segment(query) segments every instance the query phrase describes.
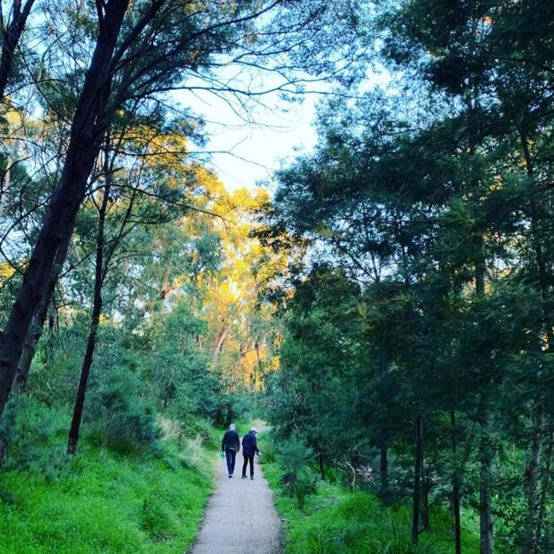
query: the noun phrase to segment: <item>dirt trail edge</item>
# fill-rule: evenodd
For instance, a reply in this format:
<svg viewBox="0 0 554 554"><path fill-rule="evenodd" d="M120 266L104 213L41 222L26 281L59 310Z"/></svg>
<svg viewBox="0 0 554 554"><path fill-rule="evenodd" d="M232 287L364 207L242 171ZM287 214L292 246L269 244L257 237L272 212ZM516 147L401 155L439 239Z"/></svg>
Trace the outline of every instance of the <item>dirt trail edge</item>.
<svg viewBox="0 0 554 554"><path fill-rule="evenodd" d="M207 506L205 517L196 541L191 550L191 554L228 554L252 552L258 554L275 554L280 552L281 540L281 522L275 510L273 502L273 494L267 482L263 477L260 465L255 461L255 480L241 479L243 458L240 452L236 459L236 465L233 478L228 478L225 460L221 459L216 472L216 489Z"/></svg>

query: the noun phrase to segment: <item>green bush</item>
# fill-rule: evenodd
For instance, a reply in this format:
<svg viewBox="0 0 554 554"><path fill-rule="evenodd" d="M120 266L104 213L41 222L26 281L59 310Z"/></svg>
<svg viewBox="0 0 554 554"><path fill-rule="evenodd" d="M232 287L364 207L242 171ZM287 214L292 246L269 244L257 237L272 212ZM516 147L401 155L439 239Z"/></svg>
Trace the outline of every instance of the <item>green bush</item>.
<svg viewBox="0 0 554 554"><path fill-rule="evenodd" d="M268 464L276 462L278 457L278 453L273 441L267 440L263 437L260 442L260 449L263 454L260 459L261 464Z"/></svg>
<svg viewBox="0 0 554 554"><path fill-rule="evenodd" d="M317 475L309 468L314 456L312 449L306 446L299 435L294 434L290 439L282 442L279 455L279 465L284 473L281 478L281 482L288 495L296 497L299 509L303 509L306 496L316 492Z"/></svg>
<svg viewBox="0 0 554 554"><path fill-rule="evenodd" d="M84 422L88 424L91 438L96 445L106 444L115 449L122 450L128 450L140 445L157 448L160 432L156 424L156 416L154 408L143 396L143 384L138 374L128 367L114 367L95 381L87 396L84 417Z"/></svg>
<svg viewBox="0 0 554 554"><path fill-rule="evenodd" d="M58 478L68 470L69 462L65 453L66 438L69 425L68 415L60 409L53 409L36 399L20 395L12 398L8 404L0 422L0 441L4 448L4 457L2 469L6 471L14 468L27 469L40 474L50 480Z"/></svg>
<svg viewBox="0 0 554 554"><path fill-rule="evenodd" d="M316 486L318 478L317 474L309 467L307 466L301 468L298 474L294 488L294 494L297 500L298 506L300 510L304 510L305 500L309 494L314 494L316 491Z"/></svg>

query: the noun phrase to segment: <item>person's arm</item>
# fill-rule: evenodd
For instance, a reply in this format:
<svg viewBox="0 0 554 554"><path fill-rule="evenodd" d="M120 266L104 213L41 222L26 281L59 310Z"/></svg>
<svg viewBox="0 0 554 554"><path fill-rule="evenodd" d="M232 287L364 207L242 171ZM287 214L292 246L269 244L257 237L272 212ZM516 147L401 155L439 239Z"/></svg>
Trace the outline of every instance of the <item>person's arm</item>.
<svg viewBox="0 0 554 554"><path fill-rule="evenodd" d="M254 437L254 443L256 455L257 454L259 455L260 453L258 448L257 439L258 438Z"/></svg>
<svg viewBox="0 0 554 554"><path fill-rule="evenodd" d="M221 450L224 451L225 446L225 442L227 434L227 431L226 431L223 436L221 446Z"/></svg>

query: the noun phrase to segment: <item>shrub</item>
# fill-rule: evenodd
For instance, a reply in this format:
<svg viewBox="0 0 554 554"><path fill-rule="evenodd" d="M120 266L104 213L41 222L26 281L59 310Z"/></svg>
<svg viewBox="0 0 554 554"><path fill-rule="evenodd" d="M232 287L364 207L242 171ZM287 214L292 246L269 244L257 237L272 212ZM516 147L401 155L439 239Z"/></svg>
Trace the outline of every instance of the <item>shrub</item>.
<svg viewBox="0 0 554 554"><path fill-rule="evenodd" d="M278 455L277 450L273 441L269 441L262 439L260 446L264 455L260 459L261 463L268 464L275 463L273 462L277 461Z"/></svg>
<svg viewBox="0 0 554 554"><path fill-rule="evenodd" d="M284 474L281 479L282 484L289 495L297 498L299 509L303 508L306 496L316 492L316 487L317 477L309 466L314 457L312 449L306 446L299 435L293 434L290 439L282 443L279 458L279 465L283 469Z"/></svg>
<svg viewBox="0 0 554 554"><path fill-rule="evenodd" d="M69 463L65 451L65 441L69 423L67 414L48 407L37 399L23 396L16 396L11 399L6 408L0 422L0 441L5 450L3 465L4 470L15 469L29 469L44 476L49 480L57 479L69 469Z"/></svg>
<svg viewBox="0 0 554 554"><path fill-rule="evenodd" d="M316 493L317 475L310 467L306 466L301 469L297 477L294 489L294 494L297 500L298 506L301 511L304 508L305 500L308 495Z"/></svg>
<svg viewBox="0 0 554 554"><path fill-rule="evenodd" d="M91 439L98 444L106 443L111 447L120 450L127 450L139 445L145 445L156 448L160 433L156 423L155 409L142 396L143 384L139 376L133 371L126 367L116 367L104 373L93 385L87 397L85 409L85 421L90 425Z"/></svg>

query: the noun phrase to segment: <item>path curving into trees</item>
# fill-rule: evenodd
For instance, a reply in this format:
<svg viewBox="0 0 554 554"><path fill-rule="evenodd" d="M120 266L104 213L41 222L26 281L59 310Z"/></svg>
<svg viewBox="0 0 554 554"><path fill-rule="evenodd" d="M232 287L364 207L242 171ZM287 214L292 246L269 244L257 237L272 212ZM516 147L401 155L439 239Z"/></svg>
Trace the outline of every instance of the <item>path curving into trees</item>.
<svg viewBox="0 0 554 554"><path fill-rule="evenodd" d="M256 460L255 467L255 480L241 479L242 457L239 453L233 479L228 478L224 459L220 460L216 472L216 489L207 507L205 517L196 542L191 550L192 554L213 554L219 552L229 554L252 552L259 554L273 554L281 551L281 523L273 503L273 494L267 482L263 477L261 467Z"/></svg>

